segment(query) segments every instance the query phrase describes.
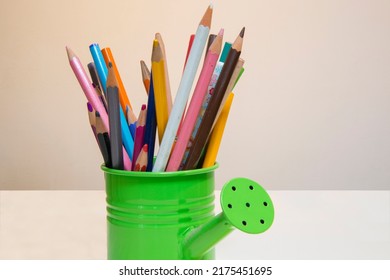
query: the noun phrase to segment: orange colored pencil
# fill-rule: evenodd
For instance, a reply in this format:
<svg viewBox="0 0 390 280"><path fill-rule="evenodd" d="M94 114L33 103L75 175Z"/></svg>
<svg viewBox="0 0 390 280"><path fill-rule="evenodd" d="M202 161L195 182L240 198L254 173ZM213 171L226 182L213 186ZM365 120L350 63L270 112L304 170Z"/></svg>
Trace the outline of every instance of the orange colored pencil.
<svg viewBox="0 0 390 280"><path fill-rule="evenodd" d="M130 102L127 95L126 91L116 64L110 48L106 47L106 48L102 49L102 54L107 65L110 63L112 63L113 68L117 82L118 86L119 94L119 98L120 102L123 112L126 112L127 105L130 109L130 114L134 114L133 118L137 119L137 118L134 113Z"/></svg>

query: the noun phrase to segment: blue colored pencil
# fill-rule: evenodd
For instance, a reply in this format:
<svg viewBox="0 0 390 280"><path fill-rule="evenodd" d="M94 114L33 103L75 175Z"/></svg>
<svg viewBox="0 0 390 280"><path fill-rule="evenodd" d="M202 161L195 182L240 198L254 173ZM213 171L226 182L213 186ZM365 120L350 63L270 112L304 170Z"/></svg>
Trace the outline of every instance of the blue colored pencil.
<svg viewBox="0 0 390 280"><path fill-rule="evenodd" d="M157 124L155 107L154 90L152 75L152 72L150 81L148 99L147 108L147 112L145 128L144 143L148 145L149 149L148 150L148 160L147 167L146 171L152 171L153 167L153 163L155 143Z"/></svg>

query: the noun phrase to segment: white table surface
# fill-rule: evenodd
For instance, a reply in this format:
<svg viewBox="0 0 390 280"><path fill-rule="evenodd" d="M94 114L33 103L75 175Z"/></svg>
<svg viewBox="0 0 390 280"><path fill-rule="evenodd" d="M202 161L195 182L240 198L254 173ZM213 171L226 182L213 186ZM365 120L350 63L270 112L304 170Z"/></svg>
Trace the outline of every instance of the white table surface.
<svg viewBox="0 0 390 280"><path fill-rule="evenodd" d="M260 235L249 235L236 230L216 246L217 259L390 259L390 191L270 191L269 193L274 202L276 214L274 223L270 230ZM106 259L105 191L0 191L0 259ZM219 201L219 191L216 191L216 201ZM217 202L216 212L221 211Z"/></svg>

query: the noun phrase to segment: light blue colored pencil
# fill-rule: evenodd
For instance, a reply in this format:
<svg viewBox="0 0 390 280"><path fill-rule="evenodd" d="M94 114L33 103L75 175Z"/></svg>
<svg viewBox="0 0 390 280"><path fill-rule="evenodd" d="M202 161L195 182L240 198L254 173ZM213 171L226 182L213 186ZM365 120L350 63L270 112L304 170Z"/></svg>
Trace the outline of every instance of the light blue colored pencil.
<svg viewBox="0 0 390 280"><path fill-rule="evenodd" d="M211 5L210 5L203 16L197 29L191 50L182 76L172 109L171 113L169 117L159 150L153 168L152 172L164 172L168 161L178 128L180 124L190 93L192 86L201 57L207 41L211 23L213 9Z"/></svg>

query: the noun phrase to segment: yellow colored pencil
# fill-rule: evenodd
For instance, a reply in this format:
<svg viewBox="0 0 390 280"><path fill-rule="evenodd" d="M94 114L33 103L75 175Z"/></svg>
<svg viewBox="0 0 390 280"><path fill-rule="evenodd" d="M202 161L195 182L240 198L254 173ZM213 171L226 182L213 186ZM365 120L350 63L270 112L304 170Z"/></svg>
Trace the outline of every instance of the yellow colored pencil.
<svg viewBox="0 0 390 280"><path fill-rule="evenodd" d="M212 132L204 161L202 167L204 168L212 166L215 164L216 159L224 131L232 102L233 102L234 94L230 93L221 112Z"/></svg>
<svg viewBox="0 0 390 280"><path fill-rule="evenodd" d="M169 115L168 114L168 109L166 93L166 84L164 62L163 55L161 47L158 40L154 40L153 44L152 59L152 75L154 91L155 96L156 116L157 121L158 133L160 143L161 143L165 130L167 123Z"/></svg>

